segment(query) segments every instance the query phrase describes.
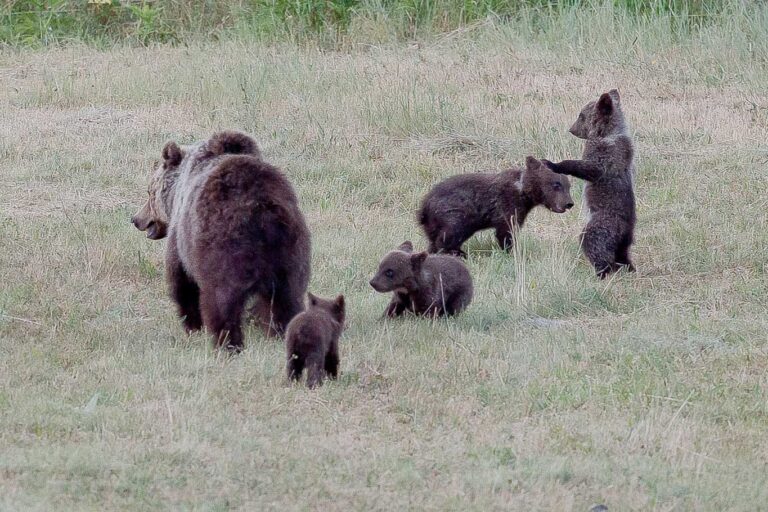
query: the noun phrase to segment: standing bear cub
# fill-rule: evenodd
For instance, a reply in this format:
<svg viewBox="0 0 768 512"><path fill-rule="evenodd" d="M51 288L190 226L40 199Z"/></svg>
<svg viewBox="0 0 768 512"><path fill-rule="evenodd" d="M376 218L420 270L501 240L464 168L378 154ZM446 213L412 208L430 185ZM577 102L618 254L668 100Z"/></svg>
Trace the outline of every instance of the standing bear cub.
<svg viewBox="0 0 768 512"><path fill-rule="evenodd" d="M621 107L619 93L615 89L601 95L598 100L587 103L570 129L573 135L586 140L581 160L567 160L556 163L542 160L548 167L557 173L570 175L586 181L584 195L589 214L589 220L581 235L582 250L601 279L621 268L635 271L629 252L634 240L634 229L636 221L635 195L633 190L634 162L634 147Z"/></svg>
<svg viewBox="0 0 768 512"><path fill-rule="evenodd" d="M287 375L289 380L298 381L301 377L303 370L307 370L307 387L313 388L321 384L325 376L337 379L339 362L338 341L344 326L345 318L345 303L344 296L340 295L334 300L325 300L308 293L309 307L297 316L289 323L286 333L287 361Z"/></svg>
<svg viewBox="0 0 768 512"><path fill-rule="evenodd" d="M520 229L530 211L538 205L544 205L553 212L562 213L573 206L568 179L552 172L530 155L526 160L526 170L513 169L494 174L482 173L457 175L449 178L435 186L424 198L418 214L418 220L430 242L429 253L443 252L466 257L461 245L477 231L494 228L499 246L507 251L512 248L516 231Z"/></svg>
<svg viewBox="0 0 768 512"><path fill-rule="evenodd" d="M302 310L310 272L310 235L291 185L279 170L262 160L255 141L243 133L224 131L207 140L183 147L169 141L162 151L162 161L150 181L148 201L131 222L151 239L168 238L166 253L166 275L172 296L188 333L204 326L213 334L215 346L240 351L243 346L241 319L245 303L254 295L263 321L273 331L282 332L292 318Z"/></svg>
<svg viewBox="0 0 768 512"><path fill-rule="evenodd" d="M396 249L387 254L381 262L377 273L369 284L379 293L393 292L393 298L385 312L388 317L398 317L408 310L418 315L437 317L445 315L453 315L465 309L471 301L473 294L473 286L470 274L463 262L454 256L444 255L430 255L426 252L413 254L413 244L407 240Z"/></svg>

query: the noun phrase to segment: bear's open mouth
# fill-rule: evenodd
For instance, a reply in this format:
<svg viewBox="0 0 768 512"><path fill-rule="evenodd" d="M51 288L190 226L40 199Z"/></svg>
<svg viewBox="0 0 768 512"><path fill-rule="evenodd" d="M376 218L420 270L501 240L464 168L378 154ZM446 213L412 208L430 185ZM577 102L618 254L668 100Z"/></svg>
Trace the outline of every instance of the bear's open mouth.
<svg viewBox="0 0 768 512"><path fill-rule="evenodd" d="M159 223L153 221L149 223L145 229L147 233L146 237L152 240L156 240L164 238L166 234L165 226Z"/></svg>

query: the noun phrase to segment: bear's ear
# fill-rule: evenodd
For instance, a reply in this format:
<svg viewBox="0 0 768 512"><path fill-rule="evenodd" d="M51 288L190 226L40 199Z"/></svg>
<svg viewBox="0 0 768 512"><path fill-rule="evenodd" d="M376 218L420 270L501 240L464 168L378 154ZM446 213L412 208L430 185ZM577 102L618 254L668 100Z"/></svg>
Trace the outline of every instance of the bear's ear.
<svg viewBox="0 0 768 512"><path fill-rule="evenodd" d="M169 167L178 166L181 162L183 158L183 154L180 148L176 142L170 141L164 147L162 151L162 157L166 166Z"/></svg>
<svg viewBox="0 0 768 512"><path fill-rule="evenodd" d="M615 106L620 104L620 95L618 90L616 89L612 89L608 92Z"/></svg>
<svg viewBox="0 0 768 512"><path fill-rule="evenodd" d="M399 246L398 246L397 250L408 253L412 253L413 251L413 245L411 241L405 241Z"/></svg>
<svg viewBox="0 0 768 512"><path fill-rule="evenodd" d="M218 156L224 154L246 154L260 157L260 153L257 145L254 139L240 132L232 131L225 131L214 134L208 142L207 147L209 156Z"/></svg>
<svg viewBox="0 0 768 512"><path fill-rule="evenodd" d="M597 103L596 107L599 114L603 116L609 116L613 111L613 100L610 93L603 93L600 97Z"/></svg>
<svg viewBox="0 0 768 512"><path fill-rule="evenodd" d="M539 160L532 156L526 156L526 171L535 172L539 170L542 166Z"/></svg>
<svg viewBox="0 0 768 512"><path fill-rule="evenodd" d="M334 308L337 313L344 313L345 307L345 299L343 295L338 295L335 300L334 303Z"/></svg>
<svg viewBox="0 0 768 512"><path fill-rule="evenodd" d="M307 293L308 301L310 306L315 306L318 304L318 300L317 296L316 296L310 292Z"/></svg>
<svg viewBox="0 0 768 512"><path fill-rule="evenodd" d="M420 271L422 265L426 259L428 255L426 251L419 253L411 255L411 262L413 270L417 272Z"/></svg>

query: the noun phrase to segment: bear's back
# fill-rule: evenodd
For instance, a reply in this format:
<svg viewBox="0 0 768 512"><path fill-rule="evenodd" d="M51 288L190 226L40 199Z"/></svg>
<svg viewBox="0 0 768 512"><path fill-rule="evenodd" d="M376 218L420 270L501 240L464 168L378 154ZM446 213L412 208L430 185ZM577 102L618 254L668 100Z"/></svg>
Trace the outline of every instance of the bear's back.
<svg viewBox="0 0 768 512"><path fill-rule="evenodd" d="M181 259L194 275L201 273L203 268L217 263L211 260L214 253L226 252L228 257L244 268L250 266L249 260L258 260L261 269L277 267L293 260L298 274L309 276L310 234L292 186L277 168L251 155L222 155L200 162L190 169L190 188L174 227Z"/></svg>
<svg viewBox="0 0 768 512"><path fill-rule="evenodd" d="M251 202L255 201L273 203L279 203L285 206L294 205L298 202L293 188L281 171L272 165L252 156L246 155L225 155L216 159L206 174L205 183L200 193L200 200L214 204Z"/></svg>
<svg viewBox="0 0 768 512"><path fill-rule="evenodd" d="M441 254L436 254L428 256L424 263L424 269L428 271L432 276L442 276L443 285L447 287L459 286L457 287L471 286L472 282L471 276L465 264L456 256Z"/></svg>

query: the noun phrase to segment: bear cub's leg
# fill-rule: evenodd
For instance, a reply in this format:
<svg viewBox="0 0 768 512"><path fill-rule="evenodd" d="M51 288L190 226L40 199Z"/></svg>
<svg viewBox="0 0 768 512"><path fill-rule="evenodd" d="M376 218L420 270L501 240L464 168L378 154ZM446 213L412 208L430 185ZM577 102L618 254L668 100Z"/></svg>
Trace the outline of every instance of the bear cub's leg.
<svg viewBox="0 0 768 512"><path fill-rule="evenodd" d="M324 369L330 378L335 380L337 378L338 374L339 359L337 342L333 342L329 348L328 352L325 357Z"/></svg>
<svg viewBox="0 0 768 512"><path fill-rule="evenodd" d="M313 353L308 357L306 362L307 374L307 379L306 384L308 388L312 389L322 384L322 382L326 374L325 363L325 358L321 355L317 353Z"/></svg>
<svg viewBox="0 0 768 512"><path fill-rule="evenodd" d="M394 293L392 299L387 308L384 315L390 318L394 318L400 316L405 313L409 309L410 299L408 294L400 293Z"/></svg>
<svg viewBox="0 0 768 512"><path fill-rule="evenodd" d="M592 264L598 277L602 280L617 270L619 266L616 261L616 256L618 245L613 234L608 230L595 226L587 225L582 237L582 249L585 255Z"/></svg>
<svg viewBox="0 0 768 512"><path fill-rule="evenodd" d="M629 255L629 251L632 241L629 237L625 237L625 239L621 241L615 257L617 264L621 265L624 268L629 272L635 272L635 267L631 260Z"/></svg>
<svg viewBox="0 0 768 512"><path fill-rule="evenodd" d="M448 254L464 258L468 257L461 247L468 237L462 229L450 226L442 226L437 233L433 240L430 241L428 252L434 254L441 253Z"/></svg>
<svg viewBox="0 0 768 512"><path fill-rule="evenodd" d="M495 226L495 236L497 240L498 244L501 249L505 251L509 251L513 248L514 244L514 238L512 228L507 224L503 224Z"/></svg>
<svg viewBox="0 0 768 512"><path fill-rule="evenodd" d="M287 367L287 376L289 380L299 381L305 366L305 360L297 354L293 354L289 356Z"/></svg>

